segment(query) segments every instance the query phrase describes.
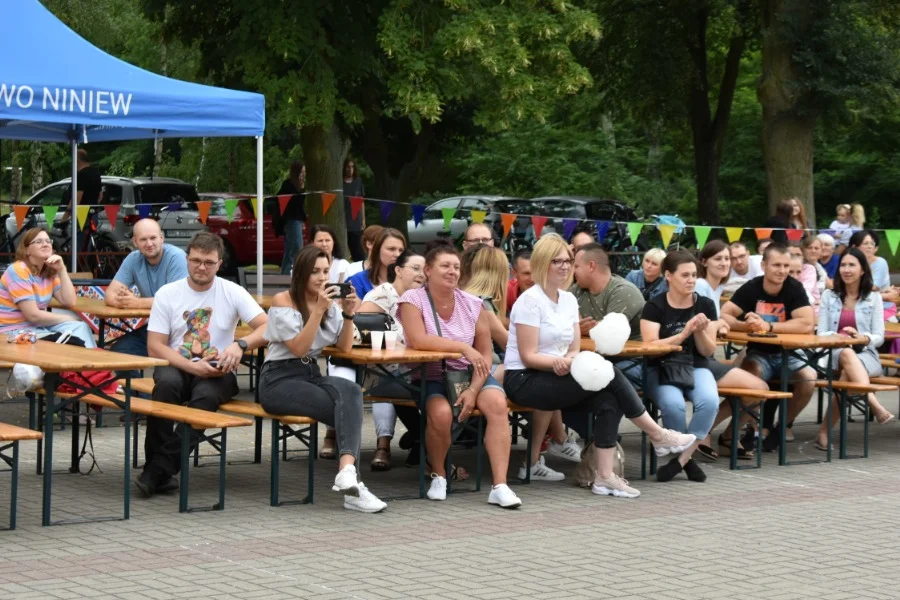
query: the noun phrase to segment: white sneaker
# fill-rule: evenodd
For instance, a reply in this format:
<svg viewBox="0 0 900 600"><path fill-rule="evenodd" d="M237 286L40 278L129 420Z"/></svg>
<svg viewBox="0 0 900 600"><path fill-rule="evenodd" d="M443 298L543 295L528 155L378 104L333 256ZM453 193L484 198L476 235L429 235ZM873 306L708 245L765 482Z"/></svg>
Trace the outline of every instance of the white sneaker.
<svg viewBox="0 0 900 600"><path fill-rule="evenodd" d="M520 507L522 503L521 499L511 490L506 483L492 487L488 500L488 504L497 505L503 508L512 509Z"/></svg>
<svg viewBox="0 0 900 600"><path fill-rule="evenodd" d="M360 494L360 485L358 481L357 472L354 465L346 465L337 475L332 490L350 496L358 497Z"/></svg>
<svg viewBox="0 0 900 600"><path fill-rule="evenodd" d="M568 438L562 444L558 443L554 440L550 441L547 453L549 455L573 462L578 463L581 461L581 455L582 449L572 438Z"/></svg>
<svg viewBox="0 0 900 600"><path fill-rule="evenodd" d="M344 507L345 509L368 513L375 513L380 512L386 508L387 504L379 499L367 489L361 481L358 485L359 497L349 495L345 495L344 500Z"/></svg>
<svg viewBox="0 0 900 600"><path fill-rule="evenodd" d="M442 501L446 499L447 491L447 482L446 478L433 473L431 474L432 480L429 489L426 494L428 499L433 500Z"/></svg>
<svg viewBox="0 0 900 600"><path fill-rule="evenodd" d="M535 464L531 466L530 480L534 481L561 481L565 479L565 475L546 466L544 457L542 455ZM523 466L519 468L518 476L520 480L526 480L526 468Z"/></svg>
<svg viewBox="0 0 900 600"><path fill-rule="evenodd" d="M597 479L593 484L591 489L592 493L599 495L609 495L622 498L636 498L640 496L640 491L628 485L628 481L621 478L613 473L609 479Z"/></svg>
<svg viewBox="0 0 900 600"><path fill-rule="evenodd" d="M652 442L656 455L662 457L671 454L677 454L684 451L696 442L696 436L692 434L684 434L668 429L663 429L662 440Z"/></svg>

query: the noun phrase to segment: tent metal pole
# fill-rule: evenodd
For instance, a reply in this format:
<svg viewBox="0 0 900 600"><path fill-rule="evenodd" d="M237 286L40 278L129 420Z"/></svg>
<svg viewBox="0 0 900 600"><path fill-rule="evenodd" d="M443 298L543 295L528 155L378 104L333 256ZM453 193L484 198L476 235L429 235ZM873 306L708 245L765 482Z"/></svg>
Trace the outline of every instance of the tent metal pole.
<svg viewBox="0 0 900 600"><path fill-rule="evenodd" d="M263 186L263 136L257 136L257 198L256 209L257 249L257 294L261 296L263 292Z"/></svg>
<svg viewBox="0 0 900 600"><path fill-rule="evenodd" d="M77 241L76 237L77 233L77 195L78 183L77 142L73 135L73 139L70 141L71 147L72 174L71 176L72 182L70 187L71 197L71 211L70 215L71 237L70 250L71 248L71 273L77 272ZM52 229L53 223L47 223L48 231Z"/></svg>

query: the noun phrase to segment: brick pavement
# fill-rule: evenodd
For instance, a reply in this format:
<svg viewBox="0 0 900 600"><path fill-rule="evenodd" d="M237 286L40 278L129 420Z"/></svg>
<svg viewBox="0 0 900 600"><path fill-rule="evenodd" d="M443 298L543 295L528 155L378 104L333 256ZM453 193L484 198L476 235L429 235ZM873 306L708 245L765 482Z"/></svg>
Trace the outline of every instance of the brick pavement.
<svg viewBox="0 0 900 600"><path fill-rule="evenodd" d="M487 493L455 493L444 503L415 500L393 501L383 514L367 515L342 510L342 498L330 491L335 462L318 461L315 506L269 507L267 451L262 465L234 464L229 467L226 511L179 515L176 495L132 499L132 520L45 528L40 527L40 478L34 474L34 443L23 444L18 531L0 533L0 599L40 598L145 599L216 597L222 599L312 598L333 599L445 598L449 599L594 598L698 600L753 596L770 600L892 598L900 596L895 566L900 558L900 481L896 423L873 427L870 459L778 468L776 455L766 455L762 471L729 472L726 461L703 465L710 479L703 485L689 482L681 476L669 484L638 480L640 438L628 424L623 424L628 476L644 494L637 501L597 497L566 482L514 487L525 503L520 511L504 511L486 504ZM93 435L103 473L55 476L54 519L78 513L113 514L121 508L122 430L107 426ZM402 467L404 452L394 449L395 468L387 473L371 473L367 466L375 445L371 420L367 420L363 478L377 496L416 492L416 471ZM282 498L303 496L307 461L299 456L282 467ZM799 420L790 458L823 455L810 444L815 428L812 406ZM217 470L210 466L191 471L192 504L214 500ZM249 428L229 434L231 460L252 460L252 434ZM0 420L26 424L26 404L1 403ZM68 431L57 435L57 468L62 470L68 455ZM861 423L851 425L851 451L861 451ZM455 451L455 462L474 468L474 452ZM0 513L6 509L8 475L0 474ZM882 397L888 409L896 408L896 393ZM551 459L547 463L571 473L573 467ZM515 464L525 448L521 441Z"/></svg>

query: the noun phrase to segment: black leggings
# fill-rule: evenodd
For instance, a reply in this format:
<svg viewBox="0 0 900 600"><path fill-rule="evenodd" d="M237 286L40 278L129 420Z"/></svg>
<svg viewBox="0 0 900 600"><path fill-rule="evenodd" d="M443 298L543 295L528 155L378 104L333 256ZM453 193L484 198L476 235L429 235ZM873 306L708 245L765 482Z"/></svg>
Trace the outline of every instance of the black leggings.
<svg viewBox="0 0 900 600"><path fill-rule="evenodd" d="M631 384L618 368L614 367L615 377L606 388L596 392L586 391L569 375L561 377L551 372L529 369L507 371L504 377L504 387L508 397L517 404L538 410L551 411L562 409L581 412L592 412L594 419L593 427L594 443L597 448L614 448L617 441L619 424L623 416L632 419L639 417L645 412L645 408Z"/></svg>

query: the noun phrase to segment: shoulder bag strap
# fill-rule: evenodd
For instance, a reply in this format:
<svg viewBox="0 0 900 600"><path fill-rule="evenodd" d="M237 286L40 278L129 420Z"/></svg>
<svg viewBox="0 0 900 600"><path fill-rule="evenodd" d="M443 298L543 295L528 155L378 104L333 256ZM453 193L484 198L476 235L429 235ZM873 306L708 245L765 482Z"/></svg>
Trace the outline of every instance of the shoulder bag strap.
<svg viewBox="0 0 900 600"><path fill-rule="evenodd" d="M436 310L435 304L432 296L426 285L425 289L433 314L437 335L442 338L442 335L439 320L439 316ZM441 363L442 367L442 371L446 374L447 369L447 365L446 360L442 360Z"/></svg>

